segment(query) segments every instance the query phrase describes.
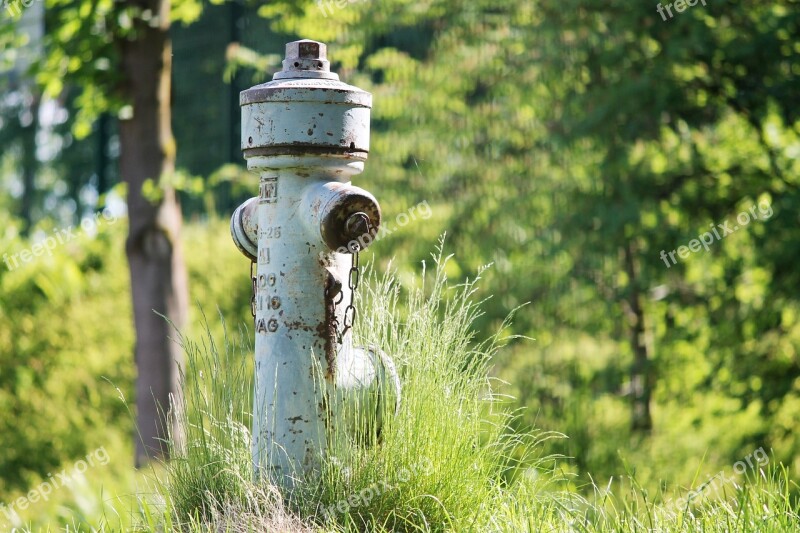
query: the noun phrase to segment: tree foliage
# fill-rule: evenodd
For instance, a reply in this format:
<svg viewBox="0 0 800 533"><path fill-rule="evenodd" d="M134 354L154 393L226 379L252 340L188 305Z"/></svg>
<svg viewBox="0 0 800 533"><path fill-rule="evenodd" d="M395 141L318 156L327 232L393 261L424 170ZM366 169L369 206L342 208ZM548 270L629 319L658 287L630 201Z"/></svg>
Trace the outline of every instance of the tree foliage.
<svg viewBox="0 0 800 533"><path fill-rule="evenodd" d="M326 10L326 25L319 27L320 5L304 2L295 17L277 3L261 10L280 29L327 41L345 78L374 92L373 153L364 176L396 212L422 197L432 200L435 223L393 242L393 250L377 247L378 255L394 255L399 244L412 257L422 258L431 235L446 228L466 272L492 261L487 320L496 323L514 306L531 301L515 322L517 330L538 340L517 349L508 371L530 412L529 420L579 437L568 451L608 473L621 466L615 450L648 441L624 441L631 427L669 434L670 416L682 412L678 427L725 427L681 446L693 451L708 445L717 460L731 460L754 443L780 444L778 456L788 460L798 447L789 431L798 392L796 271L790 267L796 256L798 149L798 13L796 1L699 4L664 22L651 4L566 2L433 2L358 2ZM714 227L723 234L701 250L665 263L661 254L689 244ZM611 418L597 411L599 402L634 406L631 416ZM636 405L657 405L653 422L638 418ZM727 235L717 226L728 221L741 228ZM749 213L748 225L735 221L742 212Z"/></svg>

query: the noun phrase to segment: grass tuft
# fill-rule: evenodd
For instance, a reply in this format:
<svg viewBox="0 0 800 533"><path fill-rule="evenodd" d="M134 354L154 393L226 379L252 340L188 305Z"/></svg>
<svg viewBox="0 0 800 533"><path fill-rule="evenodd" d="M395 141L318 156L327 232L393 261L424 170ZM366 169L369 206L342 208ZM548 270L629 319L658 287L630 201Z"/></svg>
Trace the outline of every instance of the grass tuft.
<svg viewBox="0 0 800 533"><path fill-rule="evenodd" d="M247 532L251 531L412 532L464 531L499 532L570 531L590 532L611 531L800 531L796 500L791 496L797 488L780 465L736 481L711 498L698 491L686 505L677 505L661 494L656 501L630 477L630 490L622 492L593 486L586 497L574 490L574 480L556 470L556 457L538 457L543 441L561 436L550 433L517 433L511 428L514 415L506 398L496 392L500 383L489 377L493 357L509 338L503 336L511 315L496 334L482 343L474 340L473 327L483 303L475 298L480 275L461 284L450 284L445 273L448 259L439 244L430 273L423 267L421 276L403 289L392 272L381 276L368 266L357 303L356 345L381 350L393 358L403 386L400 408L393 403L368 401L342 402L328 425L328 455L318 479L289 495L252 481L250 439L253 374L251 334L241 330L237 342L231 342L227 329L220 347L209 332L200 344L180 336L187 358L181 379L184 395L175 411L180 431L169 438L173 460L166 464L159 487L161 502L142 500L140 511L145 528L158 530ZM353 431L353 427L377 428L373 431Z"/></svg>
<svg viewBox="0 0 800 533"><path fill-rule="evenodd" d="M171 460L166 464L167 478L164 494L178 519L211 520L225 507L246 505L251 483L250 433L253 374L248 361L253 357L248 333L240 329L238 342L232 342L223 321L224 341L221 348L211 335L207 317L203 313L203 320L206 326L206 336L199 344L179 334L177 340L184 349L186 365L180 376L183 395L178 404L173 406L178 430L172 430L168 441Z"/></svg>

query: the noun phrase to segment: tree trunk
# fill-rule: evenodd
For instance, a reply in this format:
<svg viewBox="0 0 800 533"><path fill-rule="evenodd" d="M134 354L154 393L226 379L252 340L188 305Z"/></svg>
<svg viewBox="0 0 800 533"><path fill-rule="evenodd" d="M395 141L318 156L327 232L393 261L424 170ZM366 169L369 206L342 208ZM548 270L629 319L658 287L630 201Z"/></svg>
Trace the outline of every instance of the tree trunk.
<svg viewBox="0 0 800 533"><path fill-rule="evenodd" d="M629 321L630 341L634 356L634 360L631 369L631 406L632 410L631 427L633 431L642 432L648 432L652 430L652 421L650 409L650 403L652 392L652 375L645 328L645 320L639 284L638 270L635 260L635 255L632 242L628 241L624 247L624 257L625 269L629 279L629 289L626 308Z"/></svg>
<svg viewBox="0 0 800 533"><path fill-rule="evenodd" d="M169 39L169 0L128 0L126 4L158 16L157 20L143 21L137 17L135 24L135 40L120 41L126 98L133 108L133 117L120 121L121 154L120 159L121 176L128 186L129 233L126 244L131 280L136 338L135 356L138 372L136 391L137 417L139 436L136 440L136 465L140 465L148 458L166 456L167 424L174 423L165 418L170 406L170 395L178 399L178 366L181 360L181 349L169 339L171 327L167 319L177 327L183 326L187 314L188 290L180 240L181 212L174 189L165 190L160 201L153 203L142 196L142 185L148 179L159 180L160 176L173 172L175 163L175 143L172 135L170 101L171 45Z"/></svg>
<svg viewBox="0 0 800 533"><path fill-rule="evenodd" d="M101 197L107 193L109 188L107 168L108 166L108 151L109 119L108 114L104 112L100 114L97 123L97 144L96 148L97 158L96 162L97 184L97 192ZM105 202L98 206L101 212L103 207Z"/></svg>
<svg viewBox="0 0 800 533"><path fill-rule="evenodd" d="M36 153L36 137L39 125L38 112L39 112L40 96L36 89L31 88L32 101L27 111L31 118L30 123L23 125L20 119L21 132L20 136L22 143L22 171L23 191L20 206L20 217L23 223L21 234L27 237L33 223L33 207L35 196L35 180L38 164Z"/></svg>

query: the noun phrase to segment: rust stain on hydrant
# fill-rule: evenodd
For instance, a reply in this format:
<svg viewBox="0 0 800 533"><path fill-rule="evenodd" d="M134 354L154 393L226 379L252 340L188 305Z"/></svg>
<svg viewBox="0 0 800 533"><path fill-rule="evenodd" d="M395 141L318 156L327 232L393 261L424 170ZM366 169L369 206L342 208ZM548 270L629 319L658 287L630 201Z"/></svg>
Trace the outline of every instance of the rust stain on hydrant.
<svg viewBox="0 0 800 533"><path fill-rule="evenodd" d="M334 341L337 335L338 322L336 314L336 304L343 299L342 288L342 282L330 271L326 269L327 275L324 290L325 312L325 321L318 326L318 335L322 336L325 340L325 355L327 366L325 376L326 380L333 382L335 375L335 369L336 349L334 345Z"/></svg>

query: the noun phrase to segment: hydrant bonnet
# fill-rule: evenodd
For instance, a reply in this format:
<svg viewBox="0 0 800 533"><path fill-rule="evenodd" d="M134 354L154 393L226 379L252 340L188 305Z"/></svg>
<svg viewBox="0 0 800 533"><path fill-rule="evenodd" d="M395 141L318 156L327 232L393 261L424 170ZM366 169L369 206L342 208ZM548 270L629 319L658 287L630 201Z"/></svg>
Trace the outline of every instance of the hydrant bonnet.
<svg viewBox="0 0 800 533"><path fill-rule="evenodd" d="M365 160L369 151L369 121L372 98L370 93L339 81L337 75L330 72L324 44L305 40L287 44L283 70L273 75L273 80L241 92L239 101L242 108L242 147L245 157L318 153L325 154L340 154L347 157ZM293 113L285 112L290 105Z"/></svg>

